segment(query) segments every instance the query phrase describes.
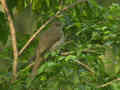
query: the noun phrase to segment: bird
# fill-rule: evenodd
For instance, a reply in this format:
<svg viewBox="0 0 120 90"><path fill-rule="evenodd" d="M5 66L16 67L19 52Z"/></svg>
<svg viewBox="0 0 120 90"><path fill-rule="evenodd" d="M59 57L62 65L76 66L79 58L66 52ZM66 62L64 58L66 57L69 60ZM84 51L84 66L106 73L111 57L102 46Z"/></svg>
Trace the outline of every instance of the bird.
<svg viewBox="0 0 120 90"><path fill-rule="evenodd" d="M62 29L63 26L60 21L55 21L53 22L52 22L49 28L47 29L49 30L46 30L41 33L40 33L39 37L39 41L38 46L36 50L36 54L35 57L36 55L35 59L35 63L32 69L31 78L33 80L37 74L37 71L42 61L43 63L44 59L43 56L46 51L52 51L57 49L57 47L59 47L63 42L64 44L65 36L64 38L64 33Z"/></svg>

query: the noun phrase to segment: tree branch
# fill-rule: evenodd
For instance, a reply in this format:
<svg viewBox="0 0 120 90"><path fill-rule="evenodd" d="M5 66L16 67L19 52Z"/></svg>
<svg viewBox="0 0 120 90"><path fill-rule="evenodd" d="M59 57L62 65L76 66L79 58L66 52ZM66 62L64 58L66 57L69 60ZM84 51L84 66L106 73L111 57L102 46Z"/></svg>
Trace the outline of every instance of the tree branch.
<svg viewBox="0 0 120 90"><path fill-rule="evenodd" d="M90 71L93 76L95 73L88 65L81 62L77 60L74 61L79 64L89 71L89 73Z"/></svg>
<svg viewBox="0 0 120 90"><path fill-rule="evenodd" d="M117 81L120 81L120 78L116 78L118 79L115 79L104 84L97 86L97 88L102 88L112 84L113 83Z"/></svg>
<svg viewBox="0 0 120 90"><path fill-rule="evenodd" d="M10 30L12 41L13 53L14 57L13 66L13 80L16 80L17 76L17 67L18 53L17 47L16 38L15 29L13 21L10 13L7 6L6 1L7 0L1 0L1 3L3 8L6 13L8 18L8 22L9 24Z"/></svg>

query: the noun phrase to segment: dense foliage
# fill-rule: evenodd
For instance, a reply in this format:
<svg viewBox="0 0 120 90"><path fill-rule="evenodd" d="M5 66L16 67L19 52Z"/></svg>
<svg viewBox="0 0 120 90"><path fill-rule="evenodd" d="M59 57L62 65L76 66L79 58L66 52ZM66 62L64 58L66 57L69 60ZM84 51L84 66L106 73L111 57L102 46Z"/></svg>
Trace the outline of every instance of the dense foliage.
<svg viewBox="0 0 120 90"><path fill-rule="evenodd" d="M0 90L27 90L28 88L31 90L119 90L120 84L115 82L113 82L109 85L101 87L102 84L109 82L119 77L120 69L119 63L120 64L120 25L120 4L114 3L106 8L98 4L93 0L87 2L83 2L75 5L74 7L70 8L66 11L62 12L59 18L64 24L63 30L65 35L66 40L65 40L64 44L59 47L56 51L46 53L45 56L46 60L41 66L38 71L37 77L31 82L28 77L31 72L31 68L28 67L30 56L33 56L35 53L35 49L38 43L38 39L35 39L26 50L23 55L19 57L18 72L18 78L14 84L11 84L12 60L13 60L12 51L11 40L8 38L10 37L9 32L8 24L6 16L2 10L0 12L0 33L0 48ZM48 18L54 15L57 11L62 9L62 8L71 4L75 2L76 0L33 0L32 9L34 13L36 19L34 19L37 23L35 32ZM19 13L30 3L30 0L11 0L7 0L9 8L12 14L13 11L16 6ZM25 44L31 35L23 34L19 36L19 32L17 33L18 39L17 44L19 49ZM49 28L49 26L46 27Z"/></svg>

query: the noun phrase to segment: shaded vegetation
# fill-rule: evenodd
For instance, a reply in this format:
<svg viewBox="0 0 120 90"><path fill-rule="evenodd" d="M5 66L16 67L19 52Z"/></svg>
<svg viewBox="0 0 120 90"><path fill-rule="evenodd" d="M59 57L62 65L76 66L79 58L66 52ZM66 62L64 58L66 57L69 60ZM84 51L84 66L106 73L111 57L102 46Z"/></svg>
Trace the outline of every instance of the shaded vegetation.
<svg viewBox="0 0 120 90"><path fill-rule="evenodd" d="M2 10L0 12L0 33L0 48L0 89L3 90L29 90L27 89L34 90L119 90L120 85L119 80L108 85L101 87L102 85L115 79L119 78L120 70L120 26L120 6L117 2L112 4L107 8L98 4L93 0L89 1L80 3L71 8L66 11L62 12L62 13L58 19L64 23L63 29L65 36L65 40L64 44L59 47L56 51L48 52L43 56L47 59L39 68L37 77L31 82L29 76L31 72L32 67L29 68L28 66L31 62L28 60L35 54L35 50L38 44L39 36L35 39L25 51L19 58L18 71L18 78L15 83L11 83L12 61L13 61L11 41L8 37L10 37L9 32L8 24L6 16ZM36 26L35 31L31 34L22 34L16 33L19 37L17 38L18 48L20 50L30 37L41 25L58 11L64 7L69 5L75 2L77 0L67 0L65 1L61 0L61 4L58 0L34 0L32 6L33 15L35 15ZM13 13L15 7L17 7L18 12L22 12L22 9L26 7L30 2L26 2L23 0L12 0L13 3L7 0L10 11ZM48 25L45 29L50 27ZM18 4L22 2L24 4ZM96 88L100 87L102 88Z"/></svg>

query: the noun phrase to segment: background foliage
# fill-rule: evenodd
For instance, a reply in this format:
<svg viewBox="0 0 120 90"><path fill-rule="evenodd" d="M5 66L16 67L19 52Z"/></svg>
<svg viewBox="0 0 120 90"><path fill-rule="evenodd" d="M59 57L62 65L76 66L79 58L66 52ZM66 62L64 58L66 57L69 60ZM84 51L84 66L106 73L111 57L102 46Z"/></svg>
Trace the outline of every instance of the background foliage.
<svg viewBox="0 0 120 90"><path fill-rule="evenodd" d="M96 2L92 0L91 1L80 3L64 12L62 14L59 18L64 24L63 31L64 29L65 37L66 39L64 43L60 48L55 51L50 53L48 52L45 56L46 60L38 70L38 74L34 81L30 82L29 78L27 78L31 72L31 68L27 67L30 58L29 57L34 55L36 46L37 46L38 40L34 40L30 46L19 59L19 65L18 80L13 84L10 83L11 76L12 62L12 53L11 42L9 38L9 30L8 25L7 18L3 11L4 10L0 10L0 33L0 48L0 86L1 90L27 90L28 88L32 90L119 90L119 83L113 82L112 84L102 88L95 88L116 78L119 78L120 68L119 63L120 65L120 22L119 24L120 18L120 6L118 2L107 5L106 7L102 6L104 2ZM75 2L76 0L33 0L34 1L26 0L7 0L8 6L12 14L14 13L14 8L17 8L17 13L21 13L32 1L32 11L35 17L36 25L36 30L49 18L54 15L57 11L62 9L62 8L71 4ZM26 34L22 34L22 39L21 34L17 41L19 49L25 44L31 35ZM79 61L89 66L89 70L79 63ZM18 37L20 32L18 32L17 35ZM63 54L67 53L67 55ZM91 72L91 70L95 72Z"/></svg>

